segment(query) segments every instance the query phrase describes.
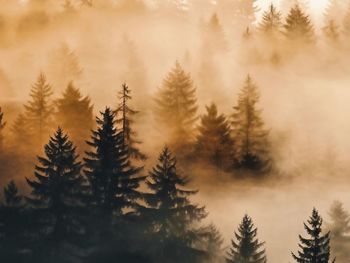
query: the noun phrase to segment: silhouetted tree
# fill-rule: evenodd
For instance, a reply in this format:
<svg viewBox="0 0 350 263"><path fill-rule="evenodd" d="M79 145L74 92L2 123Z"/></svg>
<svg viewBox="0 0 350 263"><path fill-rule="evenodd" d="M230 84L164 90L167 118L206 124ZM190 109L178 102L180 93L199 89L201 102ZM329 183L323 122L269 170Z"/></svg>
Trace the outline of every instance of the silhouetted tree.
<svg viewBox="0 0 350 263"><path fill-rule="evenodd" d="M253 82L250 76L248 76L243 87L240 92L237 104L234 108L234 112L232 116L232 136L234 143L234 151L235 167L237 168L250 169L256 171L263 171L269 168L271 163L269 150L268 135L268 131L264 129L264 123L261 117L261 111L256 108L256 106L259 101L260 96L257 87Z"/></svg>
<svg viewBox="0 0 350 263"><path fill-rule="evenodd" d="M348 262L350 259L350 254L349 250L350 244L350 217L348 212L344 208L342 203L336 200L332 205L329 214L331 221L327 228L331 231L331 249L332 253L337 260L337 262Z"/></svg>
<svg viewBox="0 0 350 263"><path fill-rule="evenodd" d="M279 12L273 4L271 4L268 10L263 13L262 21L260 22L259 27L260 31L265 35L269 37L274 37L278 36L281 32L282 28L282 16L281 12Z"/></svg>
<svg viewBox="0 0 350 263"><path fill-rule="evenodd" d="M94 128L93 117L93 107L91 104L91 99L87 96L83 97L78 88L76 88L72 82L70 82L60 98L56 102L56 120L57 124L67 131L69 135L78 147L78 150L87 148L85 141L90 137L90 131Z"/></svg>
<svg viewBox="0 0 350 263"><path fill-rule="evenodd" d="M200 159L208 162L216 167L225 169L231 167L232 161L232 152L233 142L230 133L231 133L229 124L226 118L223 114L219 115L215 104L210 104L212 105L206 107L207 113L201 117L201 123L198 129L199 133L197 136L195 147L195 156Z"/></svg>
<svg viewBox="0 0 350 263"><path fill-rule="evenodd" d="M167 147L165 147L159 157L158 163L149 174L147 185L152 192L146 198L148 214L151 219L151 227L150 231L155 235L159 245L157 254L161 257L172 255L181 255L181 250L187 248L191 248L195 232L194 225L206 217L204 207L199 206L190 202L189 197L197 193L197 191L187 190L186 187L189 181L187 177L179 174L176 167L176 161Z"/></svg>
<svg viewBox="0 0 350 263"><path fill-rule="evenodd" d="M145 178L138 175L143 167L135 167L131 165L128 151L128 147L124 145L122 130L118 131L115 126L115 114L110 108L106 108L104 112L101 112L101 118L96 117L97 129L92 132L91 140L87 142L94 150L86 153L88 157L84 158L86 168L85 173L89 180L92 187L93 200L93 204L97 207L103 210L112 221L112 215L115 214L119 216L123 215L123 208L133 209L137 208L137 200L143 196L138 190L140 182Z"/></svg>
<svg viewBox="0 0 350 263"><path fill-rule="evenodd" d="M236 242L233 238L231 241L231 247L226 260L229 263L262 263L266 262L265 250L262 248L264 244L263 242L259 242L257 238L257 229L254 225L251 218L247 215L245 215L240 225L239 224L238 232L235 232Z"/></svg>
<svg viewBox="0 0 350 263"><path fill-rule="evenodd" d="M6 125L6 121L5 123L3 116L4 118L4 114L0 106L0 151L4 150L3 149L4 141L4 136L3 131Z"/></svg>
<svg viewBox="0 0 350 263"><path fill-rule="evenodd" d="M25 109L24 114L20 116L14 128L21 128L17 126L22 123L22 127L25 126L26 132L30 137L40 144L43 143L43 139L48 135L52 126L53 117L54 109L52 102L51 97L53 93L51 86L47 83L45 75L41 72L36 83L32 87L30 94L30 100L24 105ZM21 138L21 134L19 131L14 131L20 136Z"/></svg>
<svg viewBox="0 0 350 263"><path fill-rule="evenodd" d="M67 242L71 242L82 234L84 230L78 215L79 209L86 201L85 197L87 189L84 178L81 174L82 165L79 161L74 146L67 136L63 132L61 128L58 128L54 135L50 138L49 142L45 147L45 157L37 157L40 164L35 167L34 179L26 179L31 189L31 197L27 198L28 202L35 210L35 219L41 235L39 242L39 258L44 257L42 253L46 254L45 261L56 262L61 262L67 255L63 253L63 249ZM40 247L45 245L47 249Z"/></svg>
<svg viewBox="0 0 350 263"><path fill-rule="evenodd" d="M308 224L304 223L304 226L309 236L309 237L305 238L301 236L299 236L300 241L298 255L292 254L295 261L301 263L309 262L318 263L325 262L329 262L330 258L330 232L329 232L322 236L322 223L323 221L318 212L314 207L312 214L310 218L307 222Z"/></svg>
<svg viewBox="0 0 350 263"><path fill-rule="evenodd" d="M156 117L160 127L164 127L170 136L169 141L174 148L175 152L181 151L193 141L194 126L197 119L197 109L196 90L194 86L190 75L184 71L178 62L176 62L174 67L168 74L164 80L162 86L157 95L156 100Z"/></svg>
<svg viewBox="0 0 350 263"><path fill-rule="evenodd" d="M295 41L299 41L303 43L313 43L315 40L314 30L308 15L304 14L304 13L298 4L291 8L291 9L286 19L285 25L284 26L285 32L285 36L290 40Z"/></svg>
<svg viewBox="0 0 350 263"><path fill-rule="evenodd" d="M117 115L116 123L120 125L123 147L128 149L130 157L137 160L146 160L146 155L141 152L136 145L142 143L135 138L137 134L132 127L134 121L133 118L139 112L129 107L129 102L132 98L131 95L131 91L127 85L123 83L122 89L119 93L119 97L120 101L118 107L116 111L116 117Z"/></svg>
<svg viewBox="0 0 350 263"><path fill-rule="evenodd" d="M224 241L222 236L221 234L215 225L211 224L209 225L201 228L198 232L200 233L201 237L197 245L199 248L207 253L206 260L208 260L204 262L223 262L224 259L223 254L223 250L222 246Z"/></svg>
<svg viewBox="0 0 350 263"><path fill-rule="evenodd" d="M18 152L22 152L25 150L32 149L33 146L34 148L34 142L32 139L32 135L29 130L28 127L28 122L23 113L20 113L15 120L12 127L11 126L12 136L13 134L12 143L16 144L16 148ZM23 142L19 145L18 143L19 141Z"/></svg>
<svg viewBox="0 0 350 263"><path fill-rule="evenodd" d="M222 52L227 51L228 46L227 43L223 29L218 16L215 12L211 17L209 22L205 28L205 32L204 42L206 49L207 52L209 52L213 53L221 51Z"/></svg>
<svg viewBox="0 0 350 263"><path fill-rule="evenodd" d="M324 14L325 20L328 24L329 21L334 21L335 24L339 24L341 23L346 11L347 5L346 1L338 0L329 0L329 1Z"/></svg>
<svg viewBox="0 0 350 263"><path fill-rule="evenodd" d="M6 187L5 185L4 192L4 202L5 206L10 207L19 207L21 204L22 200L22 196L19 195L19 192L17 187L14 181L12 179Z"/></svg>

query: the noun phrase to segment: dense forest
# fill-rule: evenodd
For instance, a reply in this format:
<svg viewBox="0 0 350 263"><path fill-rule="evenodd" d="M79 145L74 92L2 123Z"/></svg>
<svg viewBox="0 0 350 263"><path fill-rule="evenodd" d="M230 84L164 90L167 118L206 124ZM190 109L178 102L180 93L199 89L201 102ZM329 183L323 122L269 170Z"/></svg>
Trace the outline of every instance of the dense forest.
<svg viewBox="0 0 350 263"><path fill-rule="evenodd" d="M196 263L333 262L346 263L350 261L349 131L350 70L350 1L282 0L269 1L249 0L40 0L16 1L0 0L0 190L0 262L72 263L113 262Z"/></svg>

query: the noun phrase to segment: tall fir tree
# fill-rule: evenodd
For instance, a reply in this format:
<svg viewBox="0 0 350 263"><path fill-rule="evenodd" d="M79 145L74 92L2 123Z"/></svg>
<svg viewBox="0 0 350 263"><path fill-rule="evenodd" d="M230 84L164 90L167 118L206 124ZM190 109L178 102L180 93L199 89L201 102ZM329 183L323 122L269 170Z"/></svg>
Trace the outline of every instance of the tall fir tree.
<svg viewBox="0 0 350 263"><path fill-rule="evenodd" d="M158 241L163 247L158 247L160 254L164 253L179 253L182 249L191 248L193 235L195 232L194 225L206 217L205 208L191 203L189 197L197 193L197 191L185 189L189 182L188 177L178 174L176 160L166 146L159 157L157 165L153 168L149 175L148 179L146 183L151 192L145 199L148 206L147 212L151 221L151 233L155 234Z"/></svg>
<svg viewBox="0 0 350 263"><path fill-rule="evenodd" d="M91 138L88 144L94 149L86 153L88 157L84 158L86 168L85 173L92 187L93 203L96 207L102 210L111 221L113 214L120 216L124 214L124 209L138 209L138 199L142 198L142 194L138 190L140 183L145 178L139 175L143 167L134 167L131 163L129 154L128 145L124 145L123 136L123 132L115 127L115 114L110 108L106 108L104 112L101 112L101 118L96 117L97 129L92 132Z"/></svg>
<svg viewBox="0 0 350 263"><path fill-rule="evenodd" d="M305 238L301 236L299 236L300 241L298 255L292 254L295 261L299 263L303 263L307 262L318 263L324 262L326 263L330 261L330 232L329 232L322 236L322 225L323 221L317 210L314 207L312 214L310 218L307 222L309 224L303 223L309 237Z"/></svg>
<svg viewBox="0 0 350 263"><path fill-rule="evenodd" d="M33 208L36 213L35 222L38 226L37 233L41 233L39 247L42 248L35 253L39 253L38 258L42 258L44 252L47 261L54 262L61 262L67 255L63 254L62 250L67 242L71 242L80 236L84 232L84 227L81 223L79 216L80 207L86 202L87 187L84 178L81 174L82 164L78 160L74 145L64 133L59 127L45 146L45 157L38 157L39 164L35 166L34 179L26 178L27 182L31 189L31 196L26 199ZM40 246L48 246L44 249Z"/></svg>
<svg viewBox="0 0 350 263"><path fill-rule="evenodd" d="M0 108L0 151L4 150L3 149L4 143L4 129L6 125L6 121L4 121L4 111L3 113L1 106ZM1 157L1 153L0 155Z"/></svg>
<svg viewBox="0 0 350 263"><path fill-rule="evenodd" d="M198 129L199 133L197 136L195 146L195 156L201 160L206 161L217 168L226 169L230 168L232 163L232 154L233 142L231 136L231 132L229 123L226 118L223 114L219 115L217 110L217 106L213 103L211 105L206 107L207 113L201 117L201 123Z"/></svg>
<svg viewBox="0 0 350 263"><path fill-rule="evenodd" d="M350 216L348 212L344 208L342 203L336 200L332 205L329 212L329 216L331 220L327 225L327 229L329 229L331 233L331 241L330 243L331 247L331 251L334 256L338 262L349 262L350 258L349 245L350 247Z"/></svg>
<svg viewBox="0 0 350 263"><path fill-rule="evenodd" d="M293 7L292 7L286 19L286 21L284 25L285 32L284 33L288 40L300 42L304 44L310 44L315 42L315 38L314 29L310 19L308 15L306 15L298 4L297 4Z"/></svg>
<svg viewBox="0 0 350 263"><path fill-rule="evenodd" d="M324 14L324 17L326 24L330 21L334 21L335 24L341 24L342 20L343 19L346 12L347 5L346 1L338 0L329 0L329 1Z"/></svg>
<svg viewBox="0 0 350 263"><path fill-rule="evenodd" d="M85 141L90 137L90 131L94 128L93 110L93 106L89 97L87 96L83 97L79 89L74 86L73 82L70 82L60 98L56 100L56 113L55 111L56 123L60 125L69 135L73 142L74 141L77 146L79 151L82 152L86 149L86 145Z"/></svg>
<svg viewBox="0 0 350 263"><path fill-rule="evenodd" d="M132 126L134 122L134 116L140 112L133 109L129 106L129 102L132 98L131 95L131 91L129 87L124 83L120 92L119 93L119 99L120 101L116 111L116 123L120 126L123 144L123 147L128 149L129 155L132 159L139 160L146 160L147 156L138 149L137 145L142 142L136 139L137 134L134 130Z"/></svg>
<svg viewBox="0 0 350 263"><path fill-rule="evenodd" d="M215 52L223 52L227 51L228 47L227 40L226 42L225 34L218 15L215 12L211 17L205 29L205 35L204 40L206 45L207 53L208 51L215 54Z"/></svg>
<svg viewBox="0 0 350 263"><path fill-rule="evenodd" d="M268 10L263 13L263 16L261 21L259 25L259 29L265 36L270 37L276 37L281 33L282 29L282 15L273 4L271 4Z"/></svg>
<svg viewBox="0 0 350 263"><path fill-rule="evenodd" d="M235 232L236 242L233 238L231 241L231 246L230 250L226 259L227 263L265 263L266 259L265 250L262 248L264 244L263 242L259 242L257 238L257 229L254 225L251 218L247 215L245 215L240 225L239 224L238 232Z"/></svg>
<svg viewBox="0 0 350 263"><path fill-rule="evenodd" d="M28 122L26 118L23 113L20 113L15 120L12 127L11 126L12 136L12 144L14 145L16 144L16 148L18 152L22 152L27 150L31 150L35 145L34 141L32 139L32 135L29 130L28 127ZM19 144L16 142L20 141L23 143Z"/></svg>
<svg viewBox="0 0 350 263"><path fill-rule="evenodd" d="M44 142L44 140L49 134L52 126L54 109L51 97L53 93L51 86L47 83L46 76L41 72L38 77L37 82L33 84L30 94L30 99L24 106L25 110L20 120L27 129L26 135L27 133L31 138L29 139L34 140L40 144ZM20 133L15 131L15 133L21 137ZM14 128L18 127L16 125Z"/></svg>
<svg viewBox="0 0 350 263"><path fill-rule="evenodd" d="M176 153L185 151L193 140L195 123L197 119L197 107L196 90L193 84L190 74L185 72L177 61L174 67L168 74L164 80L161 88L158 92L156 99L155 97L156 105L156 118L160 127L164 128L169 135L168 142L173 148Z"/></svg>
<svg viewBox="0 0 350 263"><path fill-rule="evenodd" d="M234 153L235 167L257 171L264 171L270 168L271 163L268 138L268 132L264 127L264 123L261 116L261 111L256 108L260 98L257 86L253 82L250 76L248 76L243 87L240 92L237 104L234 108L234 112L232 116L232 137L234 141Z"/></svg>

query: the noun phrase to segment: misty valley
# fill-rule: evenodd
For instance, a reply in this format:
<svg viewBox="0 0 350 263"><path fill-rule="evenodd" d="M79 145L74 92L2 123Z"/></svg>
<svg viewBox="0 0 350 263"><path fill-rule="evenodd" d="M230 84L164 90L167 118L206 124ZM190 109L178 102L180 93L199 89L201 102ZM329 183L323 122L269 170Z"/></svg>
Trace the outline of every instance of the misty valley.
<svg viewBox="0 0 350 263"><path fill-rule="evenodd" d="M324 263L350 263L350 105L350 0L57 0L0 0L0 174L0 263L262 263L271 262Z"/></svg>

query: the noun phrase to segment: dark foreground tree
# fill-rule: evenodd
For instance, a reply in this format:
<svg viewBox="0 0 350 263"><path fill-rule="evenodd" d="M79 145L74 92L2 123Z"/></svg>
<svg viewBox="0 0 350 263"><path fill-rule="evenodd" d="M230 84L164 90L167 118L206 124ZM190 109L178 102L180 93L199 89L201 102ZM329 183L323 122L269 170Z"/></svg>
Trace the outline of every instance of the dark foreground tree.
<svg viewBox="0 0 350 263"><path fill-rule="evenodd" d="M201 117L201 123L198 129L199 133L196 140L195 149L194 155L202 161L205 161L218 168L227 169L231 167L232 159L232 154L233 142L230 133L231 133L229 124L226 118L223 114L219 115L215 104L210 104L212 105L206 107L207 111L206 115Z"/></svg>
<svg viewBox="0 0 350 263"><path fill-rule="evenodd" d="M265 171L269 169L271 164L268 139L268 132L264 127L264 123L261 116L261 111L256 108L256 106L259 101L260 96L257 87L253 82L250 76L248 76L244 86L240 92L237 104L234 108L234 112L232 116L232 129L233 131L232 135L234 142L234 150L235 168L239 168L248 169L254 171Z"/></svg>
<svg viewBox="0 0 350 263"><path fill-rule="evenodd" d="M65 251L70 242L72 242L83 233L84 229L79 220L78 212L80 207L85 203L86 186L85 181L81 174L81 163L77 161L78 157L75 152L75 148L72 143L59 127L54 135L50 138L49 142L45 147L45 157L38 157L39 164L35 168L34 179L26 179L32 191L30 196L27 200L34 210L35 223L37 228L36 232L40 234L37 241L39 243L33 242L34 251L38 258L45 258L46 262L62 262L72 255L65 254L74 252Z"/></svg>
<svg viewBox="0 0 350 263"><path fill-rule="evenodd" d="M344 208L342 203L336 200L332 205L329 214L331 221L327 227L331 232L331 251L334 256L337 260L337 262L349 262L350 258L350 253L349 249L350 245L350 216L348 212Z"/></svg>
<svg viewBox="0 0 350 263"><path fill-rule="evenodd" d="M117 130L115 126L115 114L110 108L106 108L104 112L101 112L101 118L96 117L97 129L92 133L91 140L87 143L94 149L87 153L87 157L84 159L86 168L85 173L88 178L92 188L92 202L95 207L107 217L105 224L109 226L113 223L113 216L121 217L124 213L124 209L130 209L133 211L138 208L137 200L143 196L138 190L140 182L145 178L139 175L143 167L135 167L131 164L127 146L124 145L122 130Z"/></svg>
<svg viewBox="0 0 350 263"><path fill-rule="evenodd" d="M263 242L259 242L257 238L257 229L254 225L251 218L247 215L245 215L238 229L238 232L235 233L236 240L231 240L231 247L226 260L229 263L265 263L266 261L265 250L262 248L264 244Z"/></svg>
<svg viewBox="0 0 350 263"><path fill-rule="evenodd" d="M90 132L93 128L93 107L91 104L90 98L87 96L83 97L78 88L76 88L72 82L70 82L60 98L56 102L56 121L69 135L78 147L78 150L85 149L86 145L85 141L89 138Z"/></svg>
<svg viewBox="0 0 350 263"><path fill-rule="evenodd" d="M176 153L183 150L193 141L194 130L194 126L197 119L197 109L196 90L194 86L190 75L184 71L178 62L176 62L174 67L163 81L163 84L156 98L156 117L158 121L158 125L162 132L165 132L170 135L168 141Z"/></svg>
<svg viewBox="0 0 350 263"><path fill-rule="evenodd" d="M307 231L308 237L306 238L299 236L300 242L299 247L301 248L296 256L293 252L292 255L296 262L301 263L309 262L312 263L324 263L322 262L328 263L330 260L330 232L329 232L322 236L322 225L323 221L318 212L314 207L312 214L310 218L307 222L308 224L304 223L305 230Z"/></svg>
<svg viewBox="0 0 350 263"><path fill-rule="evenodd" d="M137 135L132 126L134 122L134 116L139 112L129 107L129 102L132 98L131 95L131 91L127 85L123 83L122 89L119 93L119 97L120 101L118 107L116 111L116 117L117 115L116 123L120 125L123 147L128 149L129 155L132 159L141 160L146 160L146 155L141 152L136 145L142 143L136 139Z"/></svg>
<svg viewBox="0 0 350 263"><path fill-rule="evenodd" d="M192 246L195 236L196 238L194 225L206 217L206 213L203 207L191 203L189 197L197 193L197 191L187 190L188 178L179 174L176 167L176 160L171 154L168 148L164 148L158 160L158 164L150 172L147 184L152 193L147 196L146 201L149 207L145 210L151 221L151 226L150 230L151 234L155 235L157 242L157 262L190 262L188 257L192 257L196 255L196 250Z"/></svg>

